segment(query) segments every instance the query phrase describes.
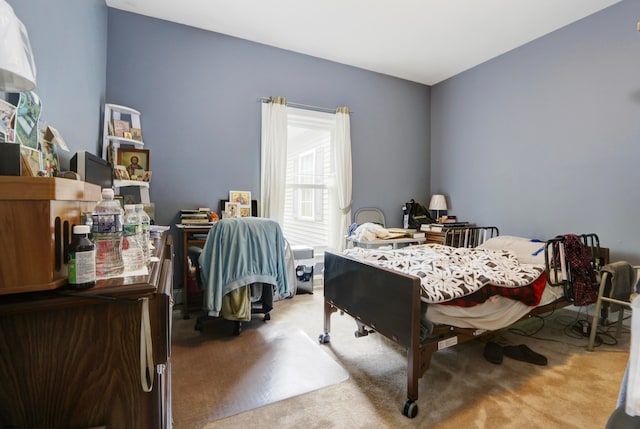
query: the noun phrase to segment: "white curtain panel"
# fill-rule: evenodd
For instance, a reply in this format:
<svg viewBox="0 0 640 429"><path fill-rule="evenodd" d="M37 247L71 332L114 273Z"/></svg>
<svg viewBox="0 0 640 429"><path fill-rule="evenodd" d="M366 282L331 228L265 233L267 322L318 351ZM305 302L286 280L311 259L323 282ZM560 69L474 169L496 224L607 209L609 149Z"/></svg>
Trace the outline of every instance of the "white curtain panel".
<svg viewBox="0 0 640 429"><path fill-rule="evenodd" d="M335 249L343 250L345 246L345 242L344 238L348 232L348 228L351 223L352 183L352 163L349 107L339 107L336 112L336 127L335 150L333 150L336 173L336 183L339 214L333 217L335 224L331 227L332 235L329 242L329 247Z"/></svg>
<svg viewBox="0 0 640 429"><path fill-rule="evenodd" d="M277 221L280 225L284 224L285 189L286 185L287 141L287 100L283 97L271 97L271 101L262 105L262 127L261 150L261 192L260 196L261 208L261 216Z"/></svg>

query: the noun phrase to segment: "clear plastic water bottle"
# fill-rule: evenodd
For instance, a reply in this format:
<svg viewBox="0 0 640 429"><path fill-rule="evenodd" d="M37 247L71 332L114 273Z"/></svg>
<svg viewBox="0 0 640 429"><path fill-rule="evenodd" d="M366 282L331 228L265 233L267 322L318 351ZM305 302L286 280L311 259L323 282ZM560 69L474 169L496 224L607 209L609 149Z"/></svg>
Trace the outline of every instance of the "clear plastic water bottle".
<svg viewBox="0 0 640 429"><path fill-rule="evenodd" d="M123 231L123 255L125 272L138 270L144 267L144 263L142 241L142 226L138 215L133 204L127 204L125 207Z"/></svg>
<svg viewBox="0 0 640 429"><path fill-rule="evenodd" d="M96 206L93 212L92 219L92 238L96 248L96 277L101 278L114 277L122 274L124 270L124 265L122 255L122 241L123 211L119 202L114 200L114 193L113 189L106 188L102 190L102 199Z"/></svg>
<svg viewBox="0 0 640 429"><path fill-rule="evenodd" d="M150 259L150 218L144 209L144 204L136 204L135 209L140 219L142 228L142 244L144 264L148 266Z"/></svg>

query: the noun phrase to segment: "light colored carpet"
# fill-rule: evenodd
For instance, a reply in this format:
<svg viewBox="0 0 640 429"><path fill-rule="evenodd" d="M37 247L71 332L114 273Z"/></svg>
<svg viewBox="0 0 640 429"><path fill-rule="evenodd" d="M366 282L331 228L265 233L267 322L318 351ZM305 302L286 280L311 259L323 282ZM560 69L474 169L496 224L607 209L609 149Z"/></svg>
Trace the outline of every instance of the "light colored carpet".
<svg viewBox="0 0 640 429"><path fill-rule="evenodd" d="M356 339L354 333L356 326L352 318L334 313L332 317L331 343L322 346L328 354L345 368L351 377L347 381L206 424L204 429L225 428L262 428L267 427L290 428L431 428L444 429L477 428L603 428L614 409L629 350L629 332L625 331L617 344L599 346L594 353L586 351L587 339L574 335L568 328L580 315L574 311L566 309L545 316L543 328L533 336L523 336L508 330L434 353L430 367L419 382L418 416L412 420L401 415L401 408L406 396L406 354L402 349L378 334ZM277 302L272 313L273 322L284 321L300 328L315 342L323 327L323 297L321 287L312 295L299 295L290 300ZM501 365L490 364L483 357L484 344L489 338L502 344L527 344L531 349L546 356L549 362L548 366L539 366L506 358ZM542 325L543 319L531 319L517 325L523 332L533 333ZM180 408L175 399L181 393L177 387L174 373L174 413L180 413Z"/></svg>
<svg viewBox="0 0 640 429"><path fill-rule="evenodd" d="M232 323L217 319L204 323L202 332L193 331L194 321L176 321L172 349L173 410L175 429L200 428L209 422L341 382L348 378L348 373L323 350L318 343L311 340L303 331L289 323L274 321L264 323L260 314L256 319L244 324L244 331L238 336L232 336Z"/></svg>

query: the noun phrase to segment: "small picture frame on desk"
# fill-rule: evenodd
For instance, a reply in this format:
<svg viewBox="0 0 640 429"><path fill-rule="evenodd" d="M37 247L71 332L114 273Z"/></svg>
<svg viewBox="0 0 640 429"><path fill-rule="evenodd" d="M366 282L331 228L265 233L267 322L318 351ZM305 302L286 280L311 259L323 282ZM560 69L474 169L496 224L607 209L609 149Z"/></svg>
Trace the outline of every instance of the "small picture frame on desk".
<svg viewBox="0 0 640 429"><path fill-rule="evenodd" d="M225 212L223 217L225 218L229 218L240 217L240 208L238 203L232 202L226 202L225 205Z"/></svg>
<svg viewBox="0 0 640 429"><path fill-rule="evenodd" d="M230 191L230 202L236 203L240 205L249 205L251 201L251 193L248 191Z"/></svg>
<svg viewBox="0 0 640 429"><path fill-rule="evenodd" d="M229 192L229 200L230 202L238 204L239 217L249 217L252 215L251 198L251 191L235 191L233 190Z"/></svg>

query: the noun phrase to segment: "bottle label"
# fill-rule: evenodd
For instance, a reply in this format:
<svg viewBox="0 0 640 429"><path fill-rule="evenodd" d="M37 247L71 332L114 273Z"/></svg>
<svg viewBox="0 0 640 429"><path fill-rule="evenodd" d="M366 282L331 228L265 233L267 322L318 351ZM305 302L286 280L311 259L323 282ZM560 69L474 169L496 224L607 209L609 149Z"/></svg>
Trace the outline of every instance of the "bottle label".
<svg viewBox="0 0 640 429"><path fill-rule="evenodd" d="M137 224L126 224L124 225L123 226L123 231L125 236L134 236L140 233L141 231L140 226Z"/></svg>
<svg viewBox="0 0 640 429"><path fill-rule="evenodd" d="M92 217L93 223L92 233L111 233L122 232L122 217L120 214L108 213L94 213Z"/></svg>
<svg viewBox="0 0 640 429"><path fill-rule="evenodd" d="M68 265L68 281L70 285L85 284L95 282L96 278L96 253L94 249L90 251L74 252L70 252L69 257L70 257Z"/></svg>

